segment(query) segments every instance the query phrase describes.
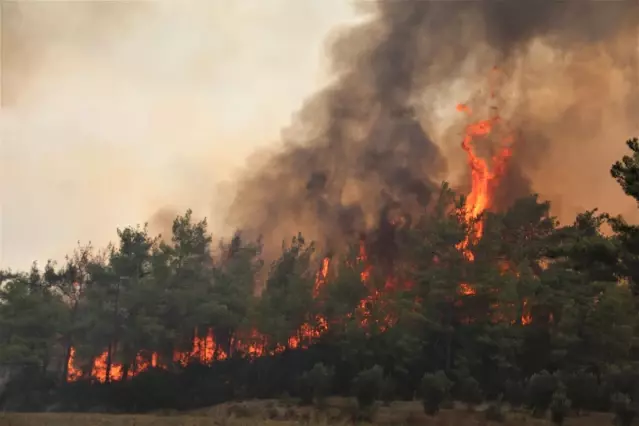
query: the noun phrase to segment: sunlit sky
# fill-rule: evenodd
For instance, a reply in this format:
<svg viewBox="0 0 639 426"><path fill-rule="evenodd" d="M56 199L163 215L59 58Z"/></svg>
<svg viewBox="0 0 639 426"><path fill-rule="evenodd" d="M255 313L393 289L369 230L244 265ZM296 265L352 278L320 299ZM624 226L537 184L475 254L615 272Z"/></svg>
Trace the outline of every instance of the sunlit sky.
<svg viewBox="0 0 639 426"><path fill-rule="evenodd" d="M213 230L222 229L223 209L219 189L258 147L276 143L280 131L309 94L328 81L325 39L335 27L357 18L351 3L344 0L233 0L96 2L26 1L2 4L2 162L1 166L2 212L0 267L25 268L34 260L59 259L73 250L78 241L101 247L116 237L115 228L147 221L160 207L183 211L190 206L200 216L209 216Z"/></svg>

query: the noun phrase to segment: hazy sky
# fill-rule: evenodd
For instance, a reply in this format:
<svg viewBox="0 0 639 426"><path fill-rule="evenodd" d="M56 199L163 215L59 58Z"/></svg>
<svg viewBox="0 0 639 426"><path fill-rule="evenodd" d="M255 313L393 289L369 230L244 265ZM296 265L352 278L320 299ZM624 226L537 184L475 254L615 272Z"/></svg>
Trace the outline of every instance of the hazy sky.
<svg viewBox="0 0 639 426"><path fill-rule="evenodd" d="M351 3L343 0L239 0L95 2L24 1L2 4L2 158L1 169L2 225L0 267L25 268L34 260L60 259L80 241L101 247L116 237L115 228L147 221L160 207L182 211L188 207L210 218L213 230L219 229L224 203L218 189L256 148L273 142L307 95L326 82L327 62L323 44L333 28L356 18Z"/></svg>
<svg viewBox="0 0 639 426"><path fill-rule="evenodd" d="M224 225L229 201L234 193L231 184L243 168L260 162L245 160L263 148L277 148L280 130L288 126L306 99L329 81L327 46L341 26L359 20L351 0L87 0L81 1L31 0L0 2L1 45L0 180L0 267L25 268L34 260L59 259L72 251L78 241L102 247L116 238L116 228L150 221L152 232L164 231L175 215L192 207L198 217L208 216L214 236L223 237L230 231ZM531 43L517 69L540 90L527 105L549 124L552 143L535 169L529 171L533 190L553 203L554 213L571 221L576 212L599 206L606 211L639 217L634 201L624 196L609 174L610 164L626 152L621 142L637 131L627 107L631 81L621 76L603 46L584 46L555 62L550 54L538 54L544 43ZM450 175L467 168L459 143L463 123L448 124L445 113L458 118L454 105L472 95L479 71L469 67L467 79L428 86L432 90L416 101L436 113L427 131L447 153ZM619 38L619 46L635 46L634 39ZM575 132L574 122L591 124L581 132Z"/></svg>

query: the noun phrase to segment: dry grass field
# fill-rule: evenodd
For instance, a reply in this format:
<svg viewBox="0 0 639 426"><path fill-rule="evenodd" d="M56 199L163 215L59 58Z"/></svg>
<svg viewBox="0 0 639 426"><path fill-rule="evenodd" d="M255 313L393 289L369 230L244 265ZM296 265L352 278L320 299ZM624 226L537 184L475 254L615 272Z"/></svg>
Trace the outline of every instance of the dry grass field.
<svg viewBox="0 0 639 426"><path fill-rule="evenodd" d="M331 398L325 411L319 412L310 407L298 407L290 403L279 401L250 401L239 403L229 403L188 413L160 413L149 415L63 414L57 413L19 414L8 413L0 415L0 426L199 426L288 426L299 425L320 426L353 424L350 418L353 402L346 399ZM374 424L381 426L482 426L486 425L521 426L536 426L551 425L549 421L542 419L534 419L522 413L510 413L503 423L488 422L482 412L470 412L463 408L444 410L434 418L426 416L418 402L395 402L389 407L379 407L375 416ZM603 414L592 414L585 416L568 418L565 426L607 426L612 424L611 416Z"/></svg>

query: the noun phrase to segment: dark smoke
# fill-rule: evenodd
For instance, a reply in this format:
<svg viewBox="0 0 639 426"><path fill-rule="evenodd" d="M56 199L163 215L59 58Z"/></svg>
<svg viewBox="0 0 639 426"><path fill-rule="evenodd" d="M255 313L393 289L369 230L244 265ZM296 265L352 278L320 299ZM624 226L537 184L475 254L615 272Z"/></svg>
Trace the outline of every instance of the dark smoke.
<svg viewBox="0 0 639 426"><path fill-rule="evenodd" d="M605 124L591 120L598 115L594 109L578 109L577 101L587 97L580 90L599 90L602 75L608 75L597 60L617 71L624 82L630 82L637 70L631 42L639 20L639 4L633 0L612 2L539 0L459 1L386 1L376 2L374 18L359 26L342 30L330 47L335 82L307 101L284 136L283 150L267 157L241 180L230 214L231 223L250 233L263 236L266 247L279 248L281 242L298 232L330 249L361 233L378 226L380 215L392 208L411 213L423 212L442 181L449 176L451 161L459 163L465 154L459 149L460 123L441 131L436 144L430 130L442 127L434 116L436 98L447 95L455 82L462 81L479 87L494 65L502 72L497 101L506 106L504 113L518 134L510 167L497 196L499 206L533 190L543 193L543 179L537 179L557 144L568 146L586 135L592 138ZM543 101L540 86L561 75L573 84L574 105L558 107L555 102L546 109L538 107ZM558 54L545 69L533 42L539 41ZM636 93L623 99L622 108L629 117L638 111ZM469 100L481 106L487 102L487 94L480 91ZM566 126L576 127L573 139L567 136ZM597 69L585 72L589 57Z"/></svg>

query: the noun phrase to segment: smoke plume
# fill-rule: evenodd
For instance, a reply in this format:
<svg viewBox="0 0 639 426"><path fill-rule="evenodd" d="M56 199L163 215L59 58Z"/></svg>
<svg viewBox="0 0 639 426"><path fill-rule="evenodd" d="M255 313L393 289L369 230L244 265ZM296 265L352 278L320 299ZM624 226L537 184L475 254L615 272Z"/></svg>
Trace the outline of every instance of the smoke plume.
<svg viewBox="0 0 639 426"><path fill-rule="evenodd" d="M283 148L275 152L265 152L251 161L250 168L238 182L238 191L229 216L232 223L254 235L262 235L267 246L276 247L298 231L331 250L344 240L376 226L381 214L394 207L413 214L424 210L443 179L450 180L463 192L467 176L464 153L459 146L466 117L454 112L457 102L467 103L484 119L495 106L515 136L513 154L495 199L495 207L503 207L520 195L536 192L554 203L554 211L564 222L581 209L597 207L622 213L633 203L625 203L608 172L610 164L623 153L625 139L637 131L638 103L638 46L639 4L632 0L611 2L538 0L482 1L380 1L366 6L369 19L357 26L341 29L329 43L334 81L307 101L282 134Z"/></svg>

